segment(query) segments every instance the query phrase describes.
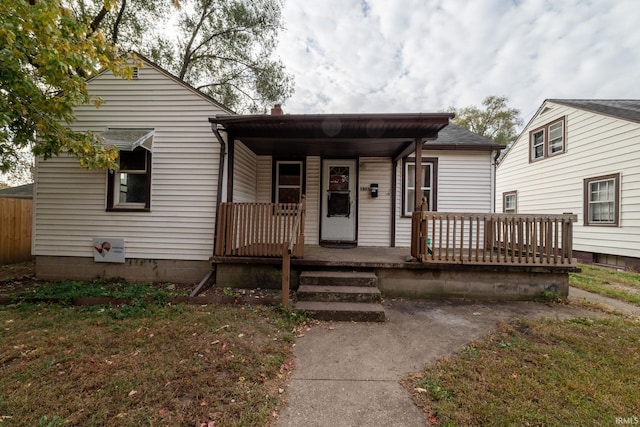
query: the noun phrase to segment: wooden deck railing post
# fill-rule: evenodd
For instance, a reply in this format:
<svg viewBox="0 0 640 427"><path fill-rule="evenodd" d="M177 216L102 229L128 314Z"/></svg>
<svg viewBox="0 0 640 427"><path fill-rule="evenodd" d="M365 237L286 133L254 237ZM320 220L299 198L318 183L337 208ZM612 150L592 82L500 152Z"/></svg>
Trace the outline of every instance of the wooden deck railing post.
<svg viewBox="0 0 640 427"><path fill-rule="evenodd" d="M306 214L306 196L302 194L302 198L300 206L300 219L298 241L297 239L295 256L301 259L304 255L305 234Z"/></svg>
<svg viewBox="0 0 640 427"><path fill-rule="evenodd" d="M289 300L290 278L290 261L291 255L289 251L289 243L285 242L282 246L282 305L285 307L289 307Z"/></svg>

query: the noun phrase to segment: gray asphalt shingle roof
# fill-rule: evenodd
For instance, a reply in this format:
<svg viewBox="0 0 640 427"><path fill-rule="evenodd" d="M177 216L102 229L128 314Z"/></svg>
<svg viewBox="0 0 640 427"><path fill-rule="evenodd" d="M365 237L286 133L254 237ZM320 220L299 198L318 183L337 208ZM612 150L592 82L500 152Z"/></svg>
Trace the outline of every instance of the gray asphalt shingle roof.
<svg viewBox="0 0 640 427"><path fill-rule="evenodd" d="M33 184L20 185L22 186L3 188L5 189L0 189L0 197L15 198L33 198Z"/></svg>
<svg viewBox="0 0 640 427"><path fill-rule="evenodd" d="M496 145L497 143L490 139L486 138L463 127L452 123L451 123L439 131L437 139L431 141L427 141L425 145L426 147L430 144L450 144L473 145Z"/></svg>
<svg viewBox="0 0 640 427"><path fill-rule="evenodd" d="M594 112L631 121L640 122L640 100L627 99L621 100L600 100L578 99L549 99L548 101Z"/></svg>

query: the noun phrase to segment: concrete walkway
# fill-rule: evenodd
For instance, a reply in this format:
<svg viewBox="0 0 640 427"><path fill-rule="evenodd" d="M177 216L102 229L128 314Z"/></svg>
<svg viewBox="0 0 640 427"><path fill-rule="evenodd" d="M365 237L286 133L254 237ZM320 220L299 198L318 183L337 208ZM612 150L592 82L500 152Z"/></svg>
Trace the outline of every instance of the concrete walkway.
<svg viewBox="0 0 640 427"><path fill-rule="evenodd" d="M600 304L612 309L628 315L640 316L640 307L618 300L606 297L579 289L570 286L569 298L570 300L579 301L586 301L592 303Z"/></svg>
<svg viewBox="0 0 640 427"><path fill-rule="evenodd" d="M468 303L453 301L392 300L384 302L388 318L387 323L350 323L346 322L324 323L314 326L295 342L295 368L286 392L287 405L283 408L278 426L424 426L426 422L423 414L411 401L409 393L399 385L399 381L408 374L422 370L425 365L460 349L470 341L482 337L494 328L499 321L507 321L519 317L537 317L560 318L593 315L593 312L579 307L528 302L494 303ZM584 295L571 288L571 298L586 298L593 294Z"/></svg>

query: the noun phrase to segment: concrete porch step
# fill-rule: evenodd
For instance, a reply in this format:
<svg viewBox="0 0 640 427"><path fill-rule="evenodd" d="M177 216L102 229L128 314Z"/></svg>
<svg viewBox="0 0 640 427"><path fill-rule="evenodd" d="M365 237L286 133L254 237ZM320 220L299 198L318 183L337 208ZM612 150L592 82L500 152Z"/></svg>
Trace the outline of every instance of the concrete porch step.
<svg viewBox="0 0 640 427"><path fill-rule="evenodd" d="M300 301L345 302L363 302L372 303L381 301L381 293L377 287L367 286L339 286L317 285L300 285L297 291L297 297Z"/></svg>
<svg viewBox="0 0 640 427"><path fill-rule="evenodd" d="M345 321L372 322L384 322L386 319L386 314L381 304L371 303L337 302L309 301L298 301L294 307L297 310L304 310L309 317L320 320Z"/></svg>
<svg viewBox="0 0 640 427"><path fill-rule="evenodd" d="M327 286L333 286L337 285L344 286L373 287L377 287L377 276L372 272L363 272L353 271L349 272L341 271L303 271L299 277L299 281L300 285Z"/></svg>

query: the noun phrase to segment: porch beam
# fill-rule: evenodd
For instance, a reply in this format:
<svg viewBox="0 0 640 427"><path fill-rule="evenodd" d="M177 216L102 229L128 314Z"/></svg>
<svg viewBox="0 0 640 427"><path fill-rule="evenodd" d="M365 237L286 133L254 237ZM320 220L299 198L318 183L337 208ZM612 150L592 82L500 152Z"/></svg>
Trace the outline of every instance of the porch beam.
<svg viewBox="0 0 640 427"><path fill-rule="evenodd" d="M403 146L403 147L393 158L393 162L397 162L401 160L405 157L406 157L414 151L414 141L407 141Z"/></svg>

